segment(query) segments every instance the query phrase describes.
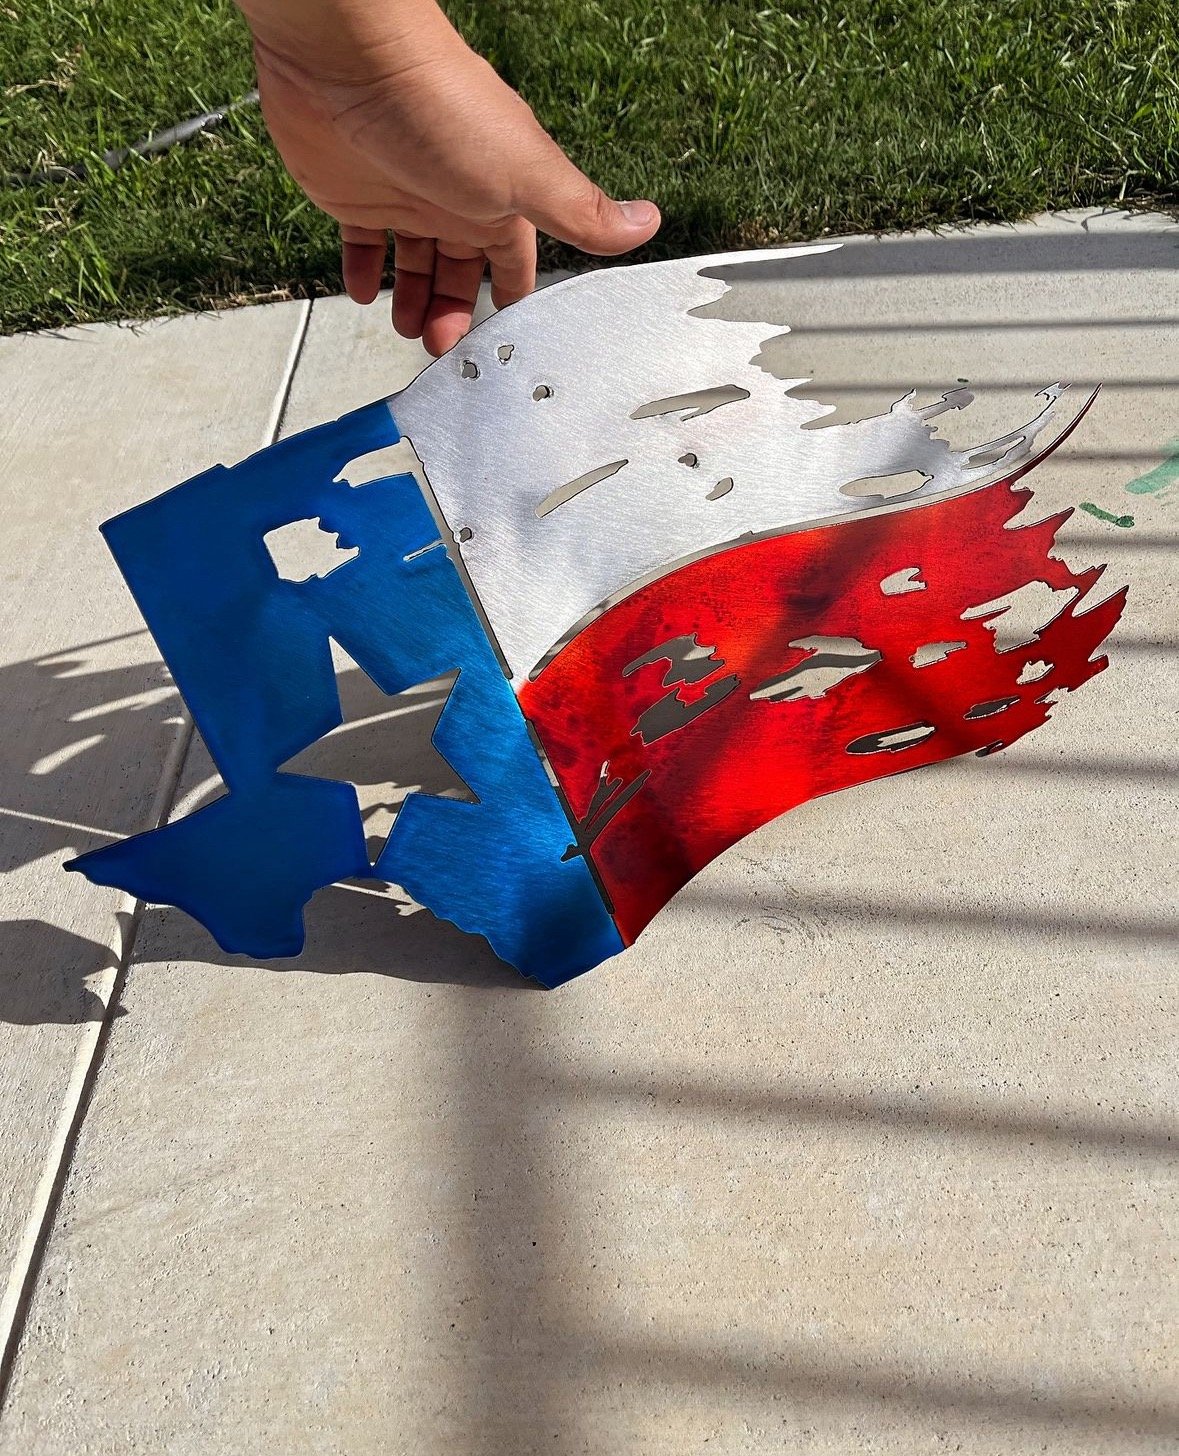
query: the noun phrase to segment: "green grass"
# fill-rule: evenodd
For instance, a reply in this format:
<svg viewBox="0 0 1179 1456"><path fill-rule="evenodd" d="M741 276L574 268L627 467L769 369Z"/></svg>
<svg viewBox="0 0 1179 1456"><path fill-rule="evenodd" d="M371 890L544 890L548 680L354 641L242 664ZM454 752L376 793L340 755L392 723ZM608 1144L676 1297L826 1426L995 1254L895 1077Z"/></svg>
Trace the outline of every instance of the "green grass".
<svg viewBox="0 0 1179 1456"><path fill-rule="evenodd" d="M1048 206L1179 200L1179 30L1165 0L796 0L774 4L726 0L452 0L448 10L470 39L522 93L578 163L617 196L654 195L668 221L648 256L954 221L1015 218ZM0 325L10 330L340 288L334 225L310 206L283 172L255 110L237 115L213 135L112 173L98 166L87 180L0 191ZM0 174L90 157L247 91L253 78L245 29L228 0L38 0L0 0Z"/></svg>

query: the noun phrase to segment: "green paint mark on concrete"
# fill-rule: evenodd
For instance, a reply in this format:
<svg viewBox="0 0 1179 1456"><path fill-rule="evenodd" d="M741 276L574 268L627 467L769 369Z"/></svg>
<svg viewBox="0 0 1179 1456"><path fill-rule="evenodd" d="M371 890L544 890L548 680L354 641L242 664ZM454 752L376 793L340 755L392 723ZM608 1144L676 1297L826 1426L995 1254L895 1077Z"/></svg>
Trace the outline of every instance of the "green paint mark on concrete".
<svg viewBox="0 0 1179 1456"><path fill-rule="evenodd" d="M1166 447L1169 457L1149 472L1129 482L1125 488L1130 493L1144 495L1155 494L1179 480L1179 439L1173 439Z"/></svg>
<svg viewBox="0 0 1179 1456"><path fill-rule="evenodd" d="M1105 510L1090 502L1081 502L1080 508L1097 518L1119 527L1127 528L1134 526L1134 517L1130 515L1119 516Z"/></svg>

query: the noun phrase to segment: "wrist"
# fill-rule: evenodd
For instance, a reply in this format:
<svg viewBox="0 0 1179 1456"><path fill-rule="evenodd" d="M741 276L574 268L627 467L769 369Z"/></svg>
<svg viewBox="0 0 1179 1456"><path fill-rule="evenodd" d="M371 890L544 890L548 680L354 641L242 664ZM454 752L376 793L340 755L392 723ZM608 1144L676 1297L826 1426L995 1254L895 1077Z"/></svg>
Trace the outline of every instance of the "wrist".
<svg viewBox="0 0 1179 1456"><path fill-rule="evenodd" d="M314 72L320 79L345 84L361 84L376 79L386 79L453 54L456 48L465 51L467 47L434 0L235 0L250 28L256 47L268 62Z"/></svg>

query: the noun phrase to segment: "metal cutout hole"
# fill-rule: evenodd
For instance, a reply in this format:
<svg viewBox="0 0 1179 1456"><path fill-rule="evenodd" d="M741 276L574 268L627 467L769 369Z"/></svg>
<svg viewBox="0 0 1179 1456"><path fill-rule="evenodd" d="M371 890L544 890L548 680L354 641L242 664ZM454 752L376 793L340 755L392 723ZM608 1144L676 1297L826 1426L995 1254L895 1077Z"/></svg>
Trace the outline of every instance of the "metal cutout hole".
<svg viewBox="0 0 1179 1456"><path fill-rule="evenodd" d="M893 596L927 590L927 583L921 580L921 567L907 567L894 572L882 579L880 583L880 591L887 596Z"/></svg>
<svg viewBox="0 0 1179 1456"><path fill-rule="evenodd" d="M272 529L263 536L263 542L280 579L295 584L301 584L313 578L322 579L360 555L358 546L348 549L341 546L338 534L322 526L319 517L297 520Z"/></svg>
<svg viewBox="0 0 1179 1456"><path fill-rule="evenodd" d="M855 755L865 755L883 752L894 753L916 746L933 735L936 730L935 726L926 722L919 722L913 724L861 736L847 745L847 753Z"/></svg>
<svg viewBox="0 0 1179 1456"><path fill-rule="evenodd" d="M338 473L334 478L336 482L346 482L350 487L360 488L378 481L405 474L413 474L418 463L410 441L403 439L393 445L387 445L352 458Z"/></svg>
<svg viewBox="0 0 1179 1456"><path fill-rule="evenodd" d="M811 636L790 642L791 647L809 650L812 655L786 672L765 681L750 693L750 699L779 703L819 699L848 678L864 673L882 660L882 654L853 638Z"/></svg>
<svg viewBox="0 0 1179 1456"><path fill-rule="evenodd" d="M1016 680L1018 685L1028 685L1041 680L1050 674L1055 665L1041 659L1030 659L1025 663Z"/></svg>
<svg viewBox="0 0 1179 1456"><path fill-rule="evenodd" d="M696 419L728 404L750 399L750 391L734 384L730 384L666 397L648 402L631 412L630 419L637 421L679 412L684 422Z"/></svg>
<svg viewBox="0 0 1179 1456"><path fill-rule="evenodd" d="M972 706L964 715L964 720L973 721L990 717L1005 711L1021 701L1020 696L1016 695L993 700L985 701Z"/></svg>
<svg viewBox="0 0 1179 1456"><path fill-rule="evenodd" d="M623 668L622 677L629 677L642 668L664 662L669 664L662 681L664 688L680 684L694 684L702 681L726 665L725 660L717 656L715 647L701 644L694 633L668 640L635 659Z"/></svg>
<svg viewBox="0 0 1179 1456"><path fill-rule="evenodd" d="M659 699L640 715L632 731L646 746L685 726L725 699L737 688L739 681L735 674L710 682L700 698L689 701L682 700L677 693L671 693Z"/></svg>
<svg viewBox="0 0 1179 1456"><path fill-rule="evenodd" d="M512 344L505 344L498 346L496 351L497 357L501 364L507 364L511 360L515 346Z"/></svg>
<svg viewBox="0 0 1179 1456"><path fill-rule="evenodd" d="M1066 608L1077 595L1076 587L1051 588L1045 581L1037 580L1028 583L1005 595L966 609L960 614L963 621L982 619L985 627L995 633L995 651L1001 653L1034 643L1040 635Z"/></svg>
<svg viewBox="0 0 1179 1456"><path fill-rule="evenodd" d="M602 767L599 783L585 816L580 822L582 842L587 845L591 844L619 811L640 791L651 775L649 768L644 770L628 783L624 783L623 778L612 775L608 760ZM575 857L581 851L573 847L562 859Z"/></svg>
<svg viewBox="0 0 1179 1456"><path fill-rule="evenodd" d="M539 402L552 397L554 393L552 387L546 384L540 384L532 391L532 400Z"/></svg>
<svg viewBox="0 0 1179 1456"><path fill-rule="evenodd" d="M462 360L460 373L462 378L467 379L475 379L479 378L480 372L476 363L470 359Z"/></svg>
<svg viewBox="0 0 1179 1456"><path fill-rule="evenodd" d="M621 459L595 468L567 482L553 490L535 507L535 516L542 518L594 485L613 476L629 463L626 459Z"/></svg>
<svg viewBox="0 0 1179 1456"><path fill-rule="evenodd" d="M739 679L735 674L720 678L714 676L726 664L714 647L700 643L694 633L670 639L630 662L622 670L622 677L629 677L643 668L665 662L669 665L662 679L662 686L673 690L657 700L641 713L631 732L646 746L686 725L728 697L738 687ZM700 697L681 697L681 689L701 684L710 679Z"/></svg>
<svg viewBox="0 0 1179 1456"><path fill-rule="evenodd" d="M1022 435L1015 440L1006 442L989 449L984 449L969 455L967 461L969 467L973 469L989 467L998 464L1009 456L1018 445L1023 443Z"/></svg>
<svg viewBox="0 0 1179 1456"><path fill-rule="evenodd" d="M353 784L364 825L370 863L375 862L387 842L394 820L408 797L416 792L478 804L478 796L433 745L433 733L458 675L456 670L416 686L411 691L392 696L385 694L333 638L331 645L341 721L334 729L282 765L285 771Z"/></svg>
<svg viewBox="0 0 1179 1456"><path fill-rule="evenodd" d="M716 484L707 494L706 498L711 501L720 499L727 495L733 488L734 482L732 476L727 476L719 480Z"/></svg>
<svg viewBox="0 0 1179 1456"><path fill-rule="evenodd" d="M857 478L843 484L839 488L841 494L853 499L874 497L884 501L903 499L923 488L933 477L927 473L917 469L884 475Z"/></svg>
<svg viewBox="0 0 1179 1456"><path fill-rule="evenodd" d="M966 648L966 641L958 640L929 643L920 645L909 659L914 669L920 669L942 662L954 652Z"/></svg>

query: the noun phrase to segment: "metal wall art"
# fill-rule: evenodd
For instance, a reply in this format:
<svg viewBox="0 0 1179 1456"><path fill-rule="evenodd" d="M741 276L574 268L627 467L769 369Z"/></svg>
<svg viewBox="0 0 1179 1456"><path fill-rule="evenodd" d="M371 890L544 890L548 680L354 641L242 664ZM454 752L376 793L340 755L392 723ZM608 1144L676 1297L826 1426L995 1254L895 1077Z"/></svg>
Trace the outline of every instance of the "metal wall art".
<svg viewBox="0 0 1179 1456"><path fill-rule="evenodd" d="M224 795L185 818L72 861L89 879L189 911L229 950L262 957L294 955L303 947L303 908L317 889L353 876L390 881L548 987L581 973L627 946L678 889L728 846L805 799L956 755L997 751L1045 721L1053 703L1107 665L1095 653L1120 616L1125 590L1080 610L1102 569L1074 572L1050 553L1064 514L1033 525L1013 524L1032 493L1018 482L1066 438L1092 402L1052 384L1026 424L961 451L937 435L937 417L972 402L963 388L921 406L912 392L873 418L823 425L832 408L806 398L807 378L777 379L756 361L781 324L736 323L700 314L724 294L732 265L829 254L826 245L602 270L550 286L486 321L399 394L275 445L232 468L218 467L108 522L102 529L224 780ZM352 784L302 774L291 761L341 724L333 641L389 696L450 675L432 744L470 792L459 798L409 792L374 852ZM283 576L269 548L276 530L312 522L343 563L321 575ZM1014 645L996 636L1014 595L1035 585L1052 600L1052 617ZM404 436L422 465L420 478L386 455Z"/></svg>

